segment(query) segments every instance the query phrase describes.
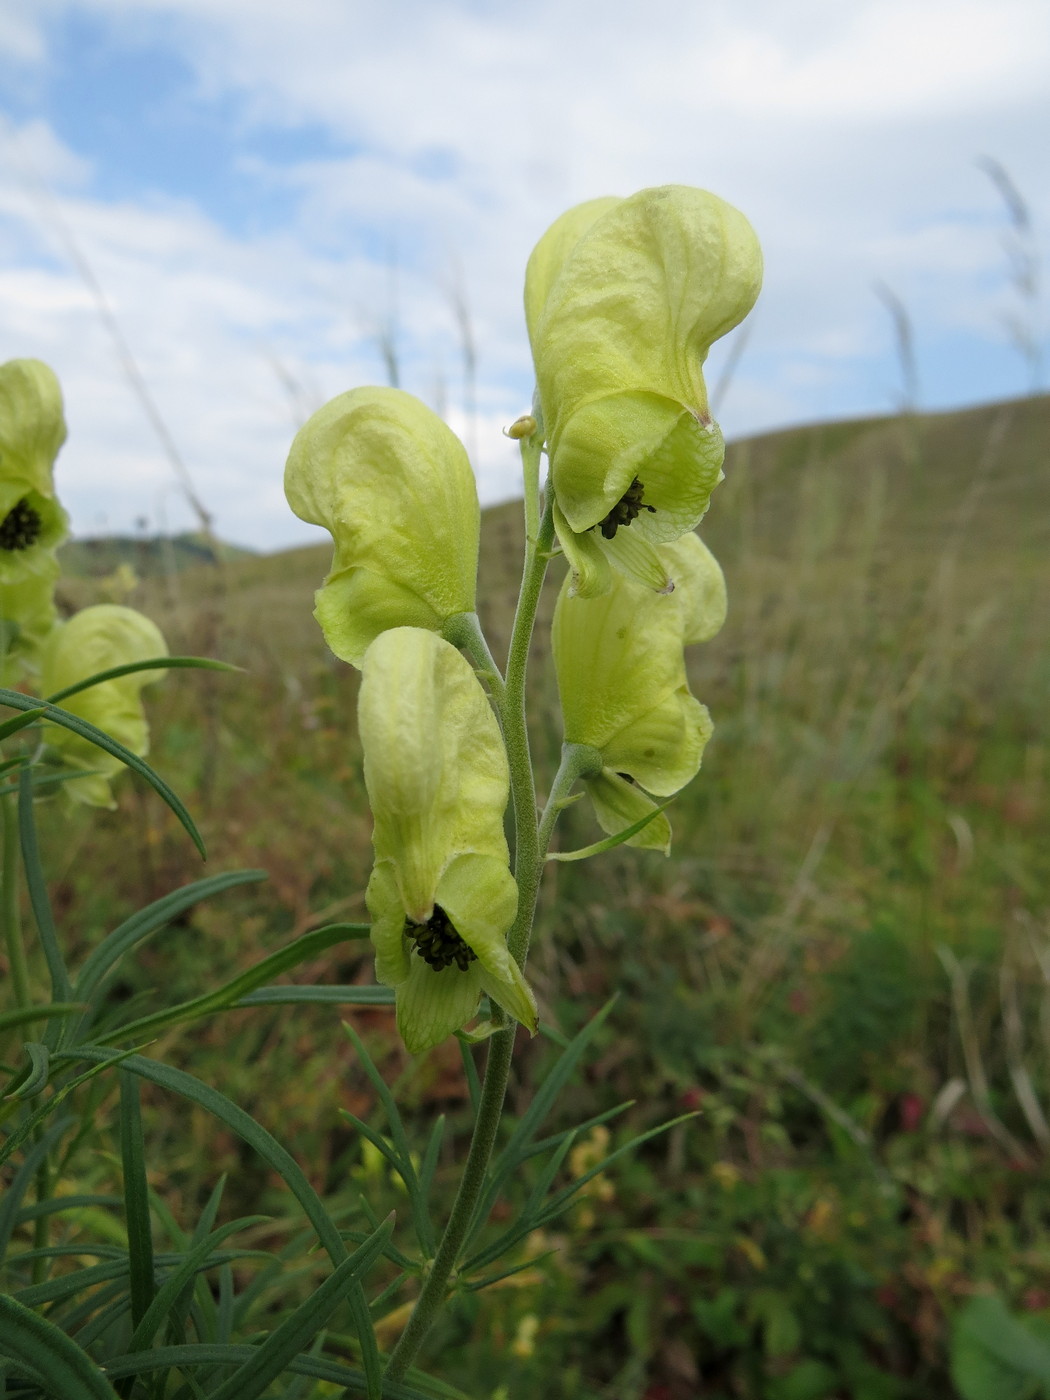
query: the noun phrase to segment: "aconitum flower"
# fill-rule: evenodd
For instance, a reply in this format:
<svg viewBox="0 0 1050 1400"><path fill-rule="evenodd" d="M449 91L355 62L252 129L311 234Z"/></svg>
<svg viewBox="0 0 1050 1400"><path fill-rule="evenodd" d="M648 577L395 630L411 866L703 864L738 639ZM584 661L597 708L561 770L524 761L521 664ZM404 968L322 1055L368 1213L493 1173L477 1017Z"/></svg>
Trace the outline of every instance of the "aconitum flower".
<svg viewBox="0 0 1050 1400"><path fill-rule="evenodd" d="M402 626L385 632L372 643L363 659L359 709L365 780L373 814L375 863L366 891L378 980L396 988L397 1025L409 1051L420 1054L472 1020L483 992L533 1032L536 1026L535 1000L505 942L517 908L517 889L511 871L502 821L510 792L507 760L495 716L471 667L454 647L426 629Z"/></svg>
<svg viewBox="0 0 1050 1400"><path fill-rule="evenodd" d="M480 519L475 479L463 446L445 423L419 400L395 388L359 388L340 395L313 415L294 438L285 472L285 492L292 510L302 519L329 530L335 547L331 570L315 598L315 615L334 654L360 668L368 645L386 629L408 625L439 632L451 616L474 612Z"/></svg>
<svg viewBox="0 0 1050 1400"><path fill-rule="evenodd" d="M56 500L52 476L54 461L66 435L61 392L56 376L47 365L35 359L15 359L0 365L0 586L19 583L33 574L53 573L53 550L68 534L67 516Z"/></svg>
<svg viewBox="0 0 1050 1400"><path fill-rule="evenodd" d="M712 638L724 622L727 607L724 580L718 562L696 535L689 534L672 544L657 547L662 565L677 582L672 594L659 594L621 573L613 574L608 592L594 599L573 594L568 577L559 596L553 621L552 643L567 742L591 746L602 755L602 771L583 780L600 825L609 835L616 834L657 809L649 794L665 798L677 792L696 775L713 726L707 710L688 690L683 647ZM669 852L671 832L667 818L660 813L629 840L629 844Z"/></svg>
<svg viewBox="0 0 1050 1400"><path fill-rule="evenodd" d="M756 300L761 281L761 254L754 232L742 214L707 191L674 185L644 190L628 198L595 200L568 211L543 236L530 258L526 276L525 306L553 484L555 529L573 571L572 587L581 597L597 597L611 586L611 565L659 592L675 585L656 547L692 531L702 518L721 473L725 445L709 411L702 368L711 345L743 319Z"/></svg>
<svg viewBox="0 0 1050 1400"><path fill-rule="evenodd" d="M54 694L93 675L114 667L169 655L165 640L155 623L134 609L112 603L87 607L53 629L43 644L41 660L41 686L44 696ZM101 729L138 756L145 756L149 747L149 731L140 691L166 674L163 669L151 669L104 681L58 702L61 707ZM93 806L115 807L110 784L123 765L120 760L64 727L47 725L47 742L67 766L86 771L63 784L71 800Z"/></svg>

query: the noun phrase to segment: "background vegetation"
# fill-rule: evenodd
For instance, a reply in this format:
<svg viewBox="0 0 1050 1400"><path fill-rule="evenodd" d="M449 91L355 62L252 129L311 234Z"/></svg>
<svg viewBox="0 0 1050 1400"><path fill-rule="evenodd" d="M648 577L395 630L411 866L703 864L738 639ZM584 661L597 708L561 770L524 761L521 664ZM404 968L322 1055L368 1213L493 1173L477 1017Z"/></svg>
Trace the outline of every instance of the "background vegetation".
<svg viewBox="0 0 1050 1400"><path fill-rule="evenodd" d="M792 429L734 446L703 533L727 571L732 611L722 635L691 654L691 682L717 723L701 776L673 805L674 857L617 850L589 863L550 867L531 970L547 1024L571 1035L615 992L619 998L558 1112L562 1127L633 1099L633 1107L573 1149L577 1175L593 1152L689 1109L698 1114L617 1166L560 1225L526 1243L544 1262L456 1307L433 1344L453 1349L440 1370L471 1396L563 1400L877 1399L979 1394L949 1363L951 1328L974 1296L999 1293L1034 1336L1050 1315L1047 1154L1050 1149L1050 867L1046 714L1050 580L1049 398L943 414ZM141 542L130 547L140 582L81 551L81 575L63 583L69 605L114 597L153 615L176 652L215 655L245 667L245 676L177 673L151 692L155 767L177 785L205 833L214 870L261 865L271 880L197 908L147 946L119 993L148 1007L195 994L325 919L362 917L371 836L354 724L355 674L328 654L309 613L328 547L194 564ZM337 1114L341 1107L381 1126L371 1088L330 1007L243 1010L161 1039L148 1053L189 1069L242 1104L294 1151L317 1188L351 1206L364 1190L380 1215L400 1202L384 1166ZM140 904L202 873L187 839L149 791L126 779L113 814L40 815L46 870L71 956ZM272 1211L271 1248L287 1204L261 1166L199 1111L149 1089L145 1115L158 1195L176 1220L192 1220L220 1172L232 1173L224 1212ZM442 1170L456 1163L468 1091L456 1042L411 1063L384 1008L348 1014L416 1119L420 1149L435 1113L450 1114ZM498 656L505 645L522 556L518 505L486 513L481 571L482 618ZM540 630L534 693L535 757L549 776L560 742L555 695ZM116 1101L102 1101L82 1190L104 1190L114 1171ZM545 1037L522 1041L510 1119L527 1104L556 1047ZM371 981L367 947L348 943L305 972L301 980ZM558 840L566 847L596 839L583 806L571 808Z"/></svg>

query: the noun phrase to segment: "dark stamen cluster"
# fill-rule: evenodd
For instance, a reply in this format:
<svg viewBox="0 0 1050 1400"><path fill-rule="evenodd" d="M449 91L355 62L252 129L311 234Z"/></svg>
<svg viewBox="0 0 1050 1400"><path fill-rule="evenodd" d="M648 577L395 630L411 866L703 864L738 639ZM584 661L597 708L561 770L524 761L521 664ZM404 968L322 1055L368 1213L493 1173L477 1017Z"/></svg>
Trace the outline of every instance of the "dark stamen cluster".
<svg viewBox="0 0 1050 1400"><path fill-rule="evenodd" d="M27 499L22 498L8 513L0 524L0 549L11 551L19 551L27 549L35 543L42 531L42 522L39 513L29 505Z"/></svg>
<svg viewBox="0 0 1050 1400"><path fill-rule="evenodd" d="M614 537L618 528L629 526L643 509L655 514L655 507L644 502L643 497L644 486L636 476L621 499L599 524L602 536L609 541Z"/></svg>
<svg viewBox="0 0 1050 1400"><path fill-rule="evenodd" d="M476 954L464 941L454 927L441 907L435 904L433 913L427 922L422 924L406 919L404 930L406 936L415 942L417 952L433 970L441 970L454 964L462 971L466 971L471 963L476 960Z"/></svg>

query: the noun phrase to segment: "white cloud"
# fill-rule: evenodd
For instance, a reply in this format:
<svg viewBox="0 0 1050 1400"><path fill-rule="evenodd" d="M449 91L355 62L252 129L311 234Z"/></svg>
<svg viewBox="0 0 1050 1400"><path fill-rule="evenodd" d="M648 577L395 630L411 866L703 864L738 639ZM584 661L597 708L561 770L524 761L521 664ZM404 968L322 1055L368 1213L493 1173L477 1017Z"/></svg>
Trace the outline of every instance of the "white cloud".
<svg viewBox="0 0 1050 1400"><path fill-rule="evenodd" d="M497 430L527 406L529 371L520 301L523 264L534 239L569 202L677 179L714 189L749 213L767 249L767 282L749 343L724 404L724 425L735 432L838 412L890 408L883 385L894 379L892 334L871 285L887 280L913 313L920 347L961 333L997 342L1006 286L998 197L972 160L984 151L1000 157L1031 201L1039 228L1050 221L1044 142L1050 14L1042 0L859 0L855 3L694 0L529 0L521 5L321 0L138 0L46 0L9 42L21 64L46 69L50 28L74 10L111 25L114 44L162 43L189 63L200 100L232 99L238 135L254 137L237 168L287 211L271 233L238 232L214 197L100 199L92 180L104 151L73 151L41 120L0 128L0 156L16 144L54 188L223 534L270 545L305 537L280 500L280 471L295 416L339 389L383 375L377 337L393 323L405 382L465 427L461 353L450 288L460 278L478 342L478 480L490 500L514 489L514 455ZM103 513L112 529L148 514L172 473L124 381L87 292L7 162L0 161L0 352L40 354L56 363L67 389L73 432L62 463L82 530ZM267 153L264 126L318 124L343 151L290 163Z"/></svg>

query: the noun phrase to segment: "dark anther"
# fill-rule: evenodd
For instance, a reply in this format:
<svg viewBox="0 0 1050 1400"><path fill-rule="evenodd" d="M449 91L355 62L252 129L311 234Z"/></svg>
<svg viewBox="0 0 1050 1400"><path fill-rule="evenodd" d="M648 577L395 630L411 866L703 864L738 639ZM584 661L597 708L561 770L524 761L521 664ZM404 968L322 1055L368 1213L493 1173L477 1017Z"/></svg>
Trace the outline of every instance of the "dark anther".
<svg viewBox="0 0 1050 1400"><path fill-rule="evenodd" d="M602 536L609 541L614 537L618 528L622 526L629 526L643 509L655 514L656 508L644 502L643 497L644 486L636 476L621 499L599 524Z"/></svg>
<svg viewBox="0 0 1050 1400"><path fill-rule="evenodd" d="M404 934L415 942L417 953L436 971L454 965L464 972L476 958L474 951L465 943L440 906L436 905L430 919L425 923L416 923L406 918Z"/></svg>
<svg viewBox="0 0 1050 1400"><path fill-rule="evenodd" d="M24 497L8 513L0 524L0 549L11 551L20 551L28 548L35 543L42 530L42 522L39 513L29 505Z"/></svg>

